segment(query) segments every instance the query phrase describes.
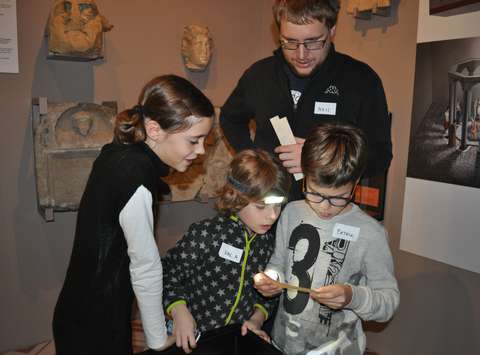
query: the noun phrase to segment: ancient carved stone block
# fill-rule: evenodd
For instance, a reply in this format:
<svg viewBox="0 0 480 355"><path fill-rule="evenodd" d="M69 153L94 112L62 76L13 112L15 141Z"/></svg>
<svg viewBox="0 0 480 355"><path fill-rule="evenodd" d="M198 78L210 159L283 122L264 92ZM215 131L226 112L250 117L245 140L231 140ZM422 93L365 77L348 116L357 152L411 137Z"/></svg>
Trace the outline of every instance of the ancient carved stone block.
<svg viewBox="0 0 480 355"><path fill-rule="evenodd" d="M386 16L390 16L391 0L349 0L347 4L347 13L348 13L360 19L370 19L372 15Z"/></svg>
<svg viewBox="0 0 480 355"><path fill-rule="evenodd" d="M116 114L116 103L112 102L100 105L92 103L49 103L46 98L38 98L33 100L32 111L32 120L34 139L35 169L37 194L39 211L47 221L52 221L54 217L53 213L57 211L74 211L78 209L81 197L93 163L104 144L111 142L113 135L113 120Z"/></svg>
<svg viewBox="0 0 480 355"><path fill-rule="evenodd" d="M103 33L112 29L113 27L99 11L95 0L54 0L51 9L46 33L48 40L48 58L55 59L85 61L98 59L103 57L103 47L104 37Z"/></svg>
<svg viewBox="0 0 480 355"><path fill-rule="evenodd" d="M204 71L209 64L213 51L213 41L208 27L197 25L189 25L184 27L184 31L181 44L181 51L185 66L191 71Z"/></svg>

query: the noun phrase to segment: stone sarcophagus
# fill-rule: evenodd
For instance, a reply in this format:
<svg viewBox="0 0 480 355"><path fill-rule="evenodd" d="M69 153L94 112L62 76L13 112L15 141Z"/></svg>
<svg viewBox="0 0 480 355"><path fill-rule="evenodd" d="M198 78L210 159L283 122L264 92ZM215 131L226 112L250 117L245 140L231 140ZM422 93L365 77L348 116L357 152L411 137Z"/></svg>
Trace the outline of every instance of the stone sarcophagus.
<svg viewBox="0 0 480 355"><path fill-rule="evenodd" d="M117 111L115 102L107 102L100 105L92 103L50 103L44 97L32 99L32 119L34 143L36 186L39 211L46 221L54 221L54 212L61 211L77 211L93 162L100 152L102 146L111 141L113 136L113 121Z"/></svg>

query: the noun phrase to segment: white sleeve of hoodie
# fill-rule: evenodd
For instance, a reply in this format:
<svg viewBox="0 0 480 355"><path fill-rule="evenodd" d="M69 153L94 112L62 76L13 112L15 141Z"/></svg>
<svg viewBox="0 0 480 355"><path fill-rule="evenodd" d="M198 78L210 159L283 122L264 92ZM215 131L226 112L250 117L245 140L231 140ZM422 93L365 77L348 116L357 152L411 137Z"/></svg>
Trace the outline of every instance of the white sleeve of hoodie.
<svg viewBox="0 0 480 355"><path fill-rule="evenodd" d="M152 194L144 186L140 186L132 196L119 214L119 222L125 236L128 247L128 253L130 260L129 266L132 286L138 303L142 320L147 346L153 349L159 348L165 344L167 337L162 301L163 283L163 271L159 253L154 236L154 227L152 205Z"/></svg>

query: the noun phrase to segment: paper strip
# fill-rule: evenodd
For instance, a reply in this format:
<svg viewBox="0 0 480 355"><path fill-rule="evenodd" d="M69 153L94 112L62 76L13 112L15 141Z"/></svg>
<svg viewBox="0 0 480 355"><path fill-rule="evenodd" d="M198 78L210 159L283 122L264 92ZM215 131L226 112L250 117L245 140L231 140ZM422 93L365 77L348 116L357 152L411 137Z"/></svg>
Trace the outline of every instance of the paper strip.
<svg viewBox="0 0 480 355"><path fill-rule="evenodd" d="M296 141L290 126L286 117L280 118L277 116L270 118L270 121L280 142L281 145L287 145L296 144ZM294 173L295 180L303 179L304 176L303 173Z"/></svg>

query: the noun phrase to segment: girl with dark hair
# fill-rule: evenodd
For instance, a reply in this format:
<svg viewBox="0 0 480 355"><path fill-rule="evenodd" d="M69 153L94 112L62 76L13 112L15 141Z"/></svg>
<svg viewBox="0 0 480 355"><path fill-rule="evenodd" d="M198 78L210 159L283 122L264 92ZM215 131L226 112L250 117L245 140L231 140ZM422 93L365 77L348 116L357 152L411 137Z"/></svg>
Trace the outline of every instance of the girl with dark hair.
<svg viewBox="0 0 480 355"><path fill-rule="evenodd" d="M113 142L104 146L94 164L79 207L73 250L63 287L56 305L53 322L53 330L57 355L72 354L132 354L131 333L131 315L133 299L137 299L148 347L159 350L166 347L168 343L162 306L163 276L162 266L154 237L154 226L155 206L162 188L168 188L159 178L169 173L170 168L184 172L199 154L204 154L204 141L211 128L214 109L207 97L187 80L173 75L159 76L147 83L140 95L137 105L120 113L116 118Z"/></svg>

